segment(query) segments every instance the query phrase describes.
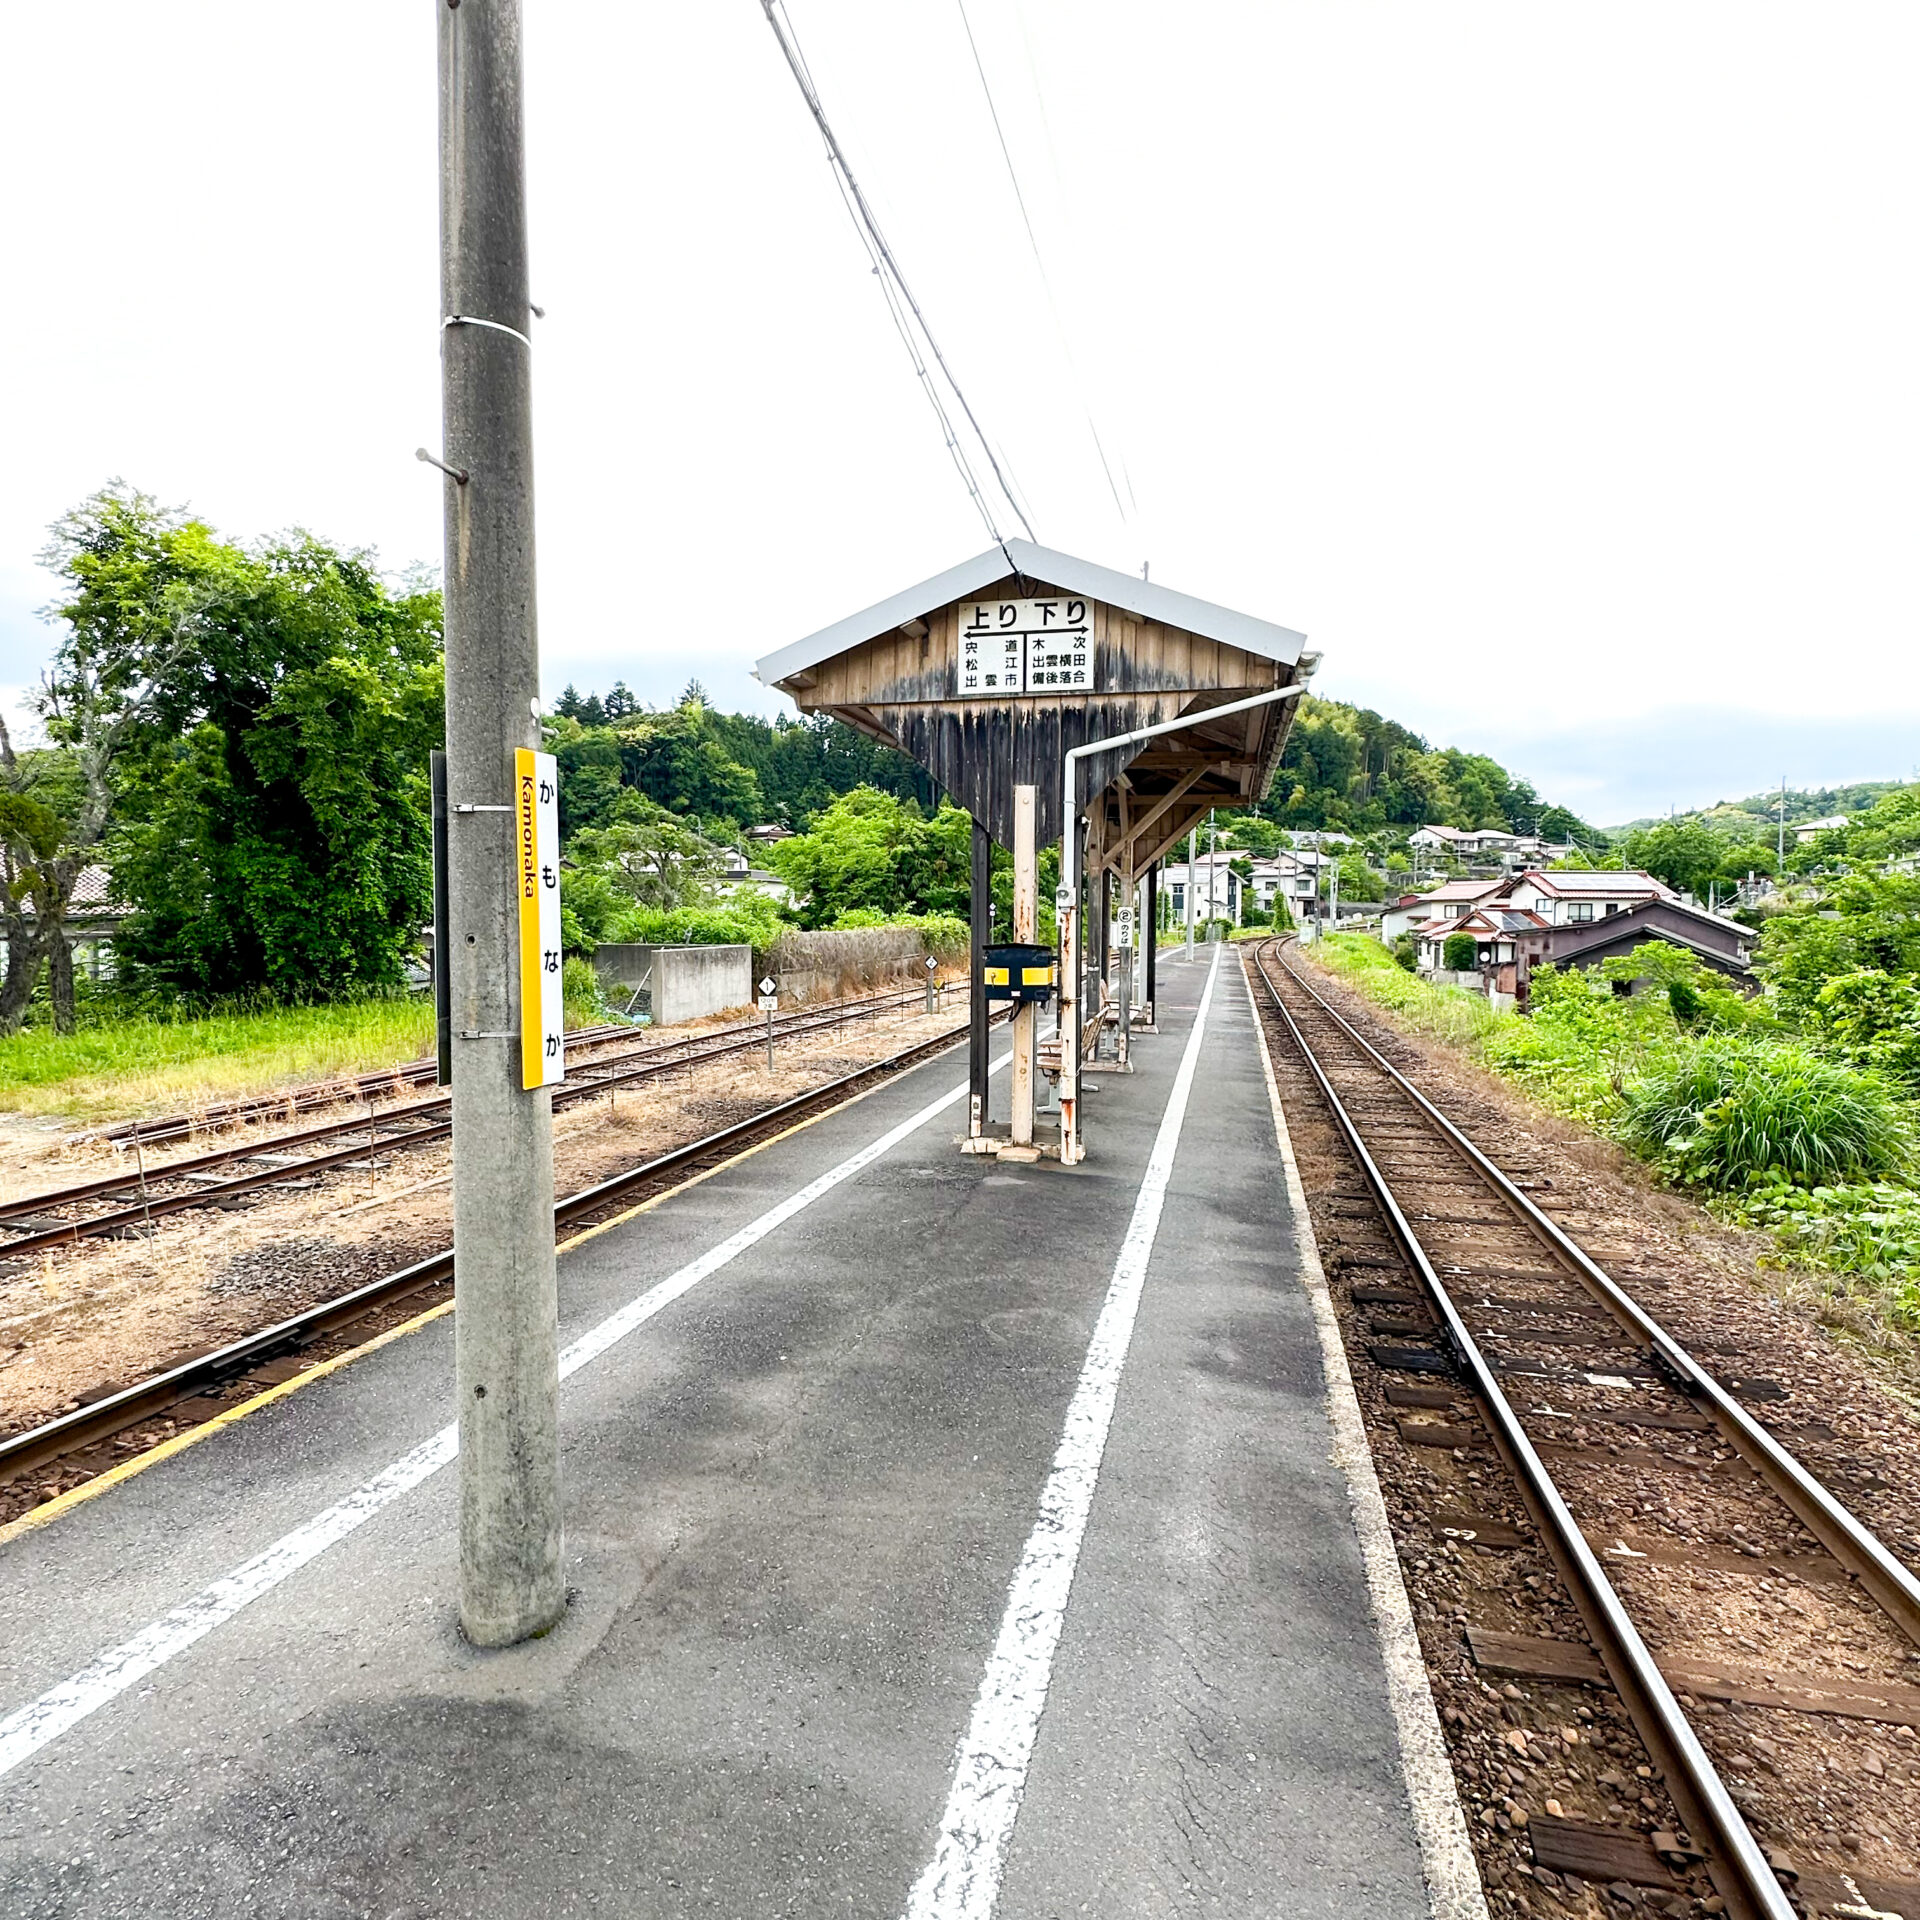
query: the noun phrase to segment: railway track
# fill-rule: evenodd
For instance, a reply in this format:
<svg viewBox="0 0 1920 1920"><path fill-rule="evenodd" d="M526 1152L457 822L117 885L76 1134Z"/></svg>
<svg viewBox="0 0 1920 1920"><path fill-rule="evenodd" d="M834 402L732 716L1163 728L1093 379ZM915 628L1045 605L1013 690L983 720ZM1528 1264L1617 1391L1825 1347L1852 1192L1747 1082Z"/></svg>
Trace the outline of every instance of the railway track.
<svg viewBox="0 0 1920 1920"><path fill-rule="evenodd" d="M212 1103L191 1111L114 1123L95 1130L88 1138L125 1146L156 1146L232 1126L276 1118L292 1119L301 1113L355 1101L393 1097L437 1080L437 1059L427 1056L364 1074L305 1084L269 1094ZM569 1050L633 1035L635 1028L623 1022L602 1024L570 1030L566 1037Z"/></svg>
<svg viewBox="0 0 1920 1920"><path fill-rule="evenodd" d="M453 1253L448 1249L149 1377L97 1395L67 1414L0 1439L0 1484L58 1469L56 1480L74 1485L186 1426L216 1417L264 1386L288 1379L317 1361L417 1312L419 1295L455 1282ZM559 1200L554 1207L555 1231L586 1228L732 1157L758 1140L948 1048L967 1034L964 1024L920 1041ZM136 1441L114 1440L140 1428Z"/></svg>
<svg viewBox="0 0 1920 1920"><path fill-rule="evenodd" d="M1746 1404L1774 1405L1781 1391L1764 1378L1713 1374L1649 1314L1635 1293L1664 1287L1661 1275L1612 1275L1552 1216L1553 1172L1502 1168L1304 978L1278 940L1251 956L1295 1088L1313 1091L1352 1172L1314 1196L1327 1231L1329 1276L1356 1374L1372 1375L1392 1437L1444 1466L1431 1516L1453 1547L1493 1559L1538 1543L1586 1637L1505 1631L1528 1620L1499 1582L1464 1633L1483 1685L1529 1683L1537 1700L1610 1682L1668 1793L1669 1815L1646 1793L1638 1816L1588 1820L1488 1800L1487 1824L1525 1831L1539 1883L1558 1893L1598 1880L1656 1912L1725 1911L1749 1920L1818 1913L1920 1917L1920 1767L1907 1770L1915 1791L1865 1833L1837 1828L1826 1813L1831 1774L1856 1765L1867 1782L1920 1751L1919 1580ZM1484 1511L1501 1469L1531 1525L1533 1539ZM1523 1765L1531 1736L1502 1735ZM1692 1904L1703 1872L1715 1905Z"/></svg>
<svg viewBox="0 0 1920 1920"><path fill-rule="evenodd" d="M391 1091L419 1073L420 1063L407 1063L386 1076L366 1076L359 1082L298 1090L311 1107L359 1098L363 1110L351 1116L215 1148L147 1167L144 1148L188 1136L187 1116L176 1116L125 1138L134 1147L134 1163L107 1175L0 1204L0 1260L75 1246L88 1237L145 1235L157 1218L184 1211L245 1206L263 1190L308 1184L327 1172L363 1166L371 1159L445 1143L451 1137L451 1099L446 1095L374 1105L369 1084ZM553 1092L556 1111L715 1059L754 1051L768 1044L764 1020L742 1022L677 1039L598 1051L569 1062L567 1081ZM793 1010L774 1018L775 1041L802 1038L920 1002L922 991L881 993L821 1008ZM569 1037L569 1053L631 1038L633 1028L582 1029ZM244 1101L223 1107L218 1124L231 1125L286 1109Z"/></svg>

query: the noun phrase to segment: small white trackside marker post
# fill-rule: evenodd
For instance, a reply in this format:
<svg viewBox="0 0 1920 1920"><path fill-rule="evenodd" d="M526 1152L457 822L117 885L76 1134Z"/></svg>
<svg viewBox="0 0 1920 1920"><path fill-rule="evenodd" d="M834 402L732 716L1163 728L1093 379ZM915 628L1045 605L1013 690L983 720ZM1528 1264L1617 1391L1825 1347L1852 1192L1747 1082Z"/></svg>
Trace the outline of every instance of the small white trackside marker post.
<svg viewBox="0 0 1920 1920"><path fill-rule="evenodd" d="M768 975L760 979L758 1006L766 1014L767 1058L767 1068L770 1074L774 1069L774 1027L777 1004L777 982L774 976Z"/></svg>

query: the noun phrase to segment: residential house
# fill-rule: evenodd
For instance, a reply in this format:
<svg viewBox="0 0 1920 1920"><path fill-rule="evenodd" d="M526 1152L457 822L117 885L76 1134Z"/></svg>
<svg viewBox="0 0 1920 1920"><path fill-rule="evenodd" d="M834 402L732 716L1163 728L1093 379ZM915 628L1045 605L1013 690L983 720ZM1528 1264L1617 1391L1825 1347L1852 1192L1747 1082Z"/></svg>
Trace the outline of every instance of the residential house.
<svg viewBox="0 0 1920 1920"><path fill-rule="evenodd" d="M1524 999L1530 970L1539 964L1591 967L1652 940L1665 940L1692 951L1708 964L1736 978L1748 978L1754 934L1744 925L1690 903L1645 872L1543 872L1530 870L1448 918L1435 916L1415 928L1421 970L1440 971L1448 935L1467 932L1476 939L1478 968L1492 993Z"/></svg>
<svg viewBox="0 0 1920 1920"><path fill-rule="evenodd" d="M1209 918L1225 918L1237 926L1241 921L1242 879L1232 868L1232 860L1246 858L1244 854L1223 849L1197 856L1193 863L1168 861L1162 868L1161 883L1169 899L1171 918L1176 925L1183 925L1187 917L1187 903L1190 889L1193 897L1193 916L1196 924L1204 924Z"/></svg>
<svg viewBox="0 0 1920 1920"><path fill-rule="evenodd" d="M752 866L744 854L735 849L721 849L722 870L715 882L714 891L724 897L746 892L759 893L784 906L794 903L792 889L778 874Z"/></svg>
<svg viewBox="0 0 1920 1920"><path fill-rule="evenodd" d="M1797 845L1807 845L1822 833L1846 828L1850 823L1848 816L1831 816L1795 825L1793 831Z"/></svg>
<svg viewBox="0 0 1920 1920"><path fill-rule="evenodd" d="M97 981L115 977L114 941L119 928L129 916L129 909L114 900L109 869L98 864L82 868L73 885L64 922L64 936L73 955L75 968ZM0 938L0 970L6 965L6 942ZM26 909L31 913L30 898Z"/></svg>
<svg viewBox="0 0 1920 1920"><path fill-rule="evenodd" d="M1441 853L1464 861L1503 850L1516 840L1517 836L1503 830L1489 829L1468 830L1431 824L1422 826L1408 836L1408 846Z"/></svg>
<svg viewBox="0 0 1920 1920"><path fill-rule="evenodd" d="M1751 977L1751 954L1758 935L1748 926L1667 893L1623 906L1613 914L1595 920L1562 923L1521 940L1518 955L1522 978L1531 967L1542 963L1589 968L1631 951L1650 940L1663 940L1686 949L1717 970L1742 981Z"/></svg>
<svg viewBox="0 0 1920 1920"><path fill-rule="evenodd" d="M1505 883L1499 878L1449 880L1425 893L1407 893L1387 907L1382 917L1381 938L1388 945L1425 922L1452 917L1499 892Z"/></svg>
<svg viewBox="0 0 1920 1920"><path fill-rule="evenodd" d="M1661 882L1642 871L1545 871L1530 868L1500 889L1501 903L1540 913L1550 925L1577 925L1602 920L1650 899L1676 900L1678 896Z"/></svg>
<svg viewBox="0 0 1920 1920"><path fill-rule="evenodd" d="M1282 853L1251 860L1255 903L1265 912L1270 912L1276 897L1284 900L1295 916L1311 911L1318 884L1319 858L1312 854Z"/></svg>
<svg viewBox="0 0 1920 1920"><path fill-rule="evenodd" d="M1567 856L1572 846L1546 842L1539 834L1519 834L1497 829L1466 830L1427 824L1409 835L1409 848L1432 851L1458 861L1484 863L1497 862L1510 871L1529 866L1538 866Z"/></svg>
<svg viewBox="0 0 1920 1920"><path fill-rule="evenodd" d="M1431 973L1444 969L1444 948L1451 937L1462 934L1472 937L1476 948L1475 969L1484 975L1490 969L1508 976L1504 987L1495 982L1498 991L1514 993L1512 975L1525 938L1548 933L1547 923L1535 912L1514 909L1497 902L1474 906L1454 919L1429 921L1417 930L1417 965L1421 971Z"/></svg>

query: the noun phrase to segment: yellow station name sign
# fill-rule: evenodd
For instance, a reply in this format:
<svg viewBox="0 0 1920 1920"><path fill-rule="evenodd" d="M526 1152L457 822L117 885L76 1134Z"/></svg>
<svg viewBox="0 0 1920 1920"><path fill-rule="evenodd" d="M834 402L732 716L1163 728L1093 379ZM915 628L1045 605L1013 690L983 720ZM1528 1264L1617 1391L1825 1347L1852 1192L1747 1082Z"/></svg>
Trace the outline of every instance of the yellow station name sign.
<svg viewBox="0 0 1920 1920"><path fill-rule="evenodd" d="M527 749L515 750L515 837L520 973L521 1040L523 1088L561 1083L565 1075L557 767L553 756Z"/></svg>

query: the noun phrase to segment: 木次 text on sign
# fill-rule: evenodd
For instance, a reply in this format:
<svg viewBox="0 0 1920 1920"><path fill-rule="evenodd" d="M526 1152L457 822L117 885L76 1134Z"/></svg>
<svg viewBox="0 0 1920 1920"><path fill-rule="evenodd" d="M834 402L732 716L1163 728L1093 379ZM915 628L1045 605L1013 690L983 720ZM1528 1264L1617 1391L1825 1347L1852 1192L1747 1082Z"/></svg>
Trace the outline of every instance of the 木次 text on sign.
<svg viewBox="0 0 1920 1920"><path fill-rule="evenodd" d="M959 657L958 690L959 694L1044 694L1093 688L1093 641L1090 603L1084 599L1060 598L962 602L959 607Z"/></svg>
<svg viewBox="0 0 1920 1920"><path fill-rule="evenodd" d="M559 1083L564 1079L564 1014L559 876L559 842L556 763L552 756L526 749L515 750L515 841L520 967L522 1082L524 1089Z"/></svg>

